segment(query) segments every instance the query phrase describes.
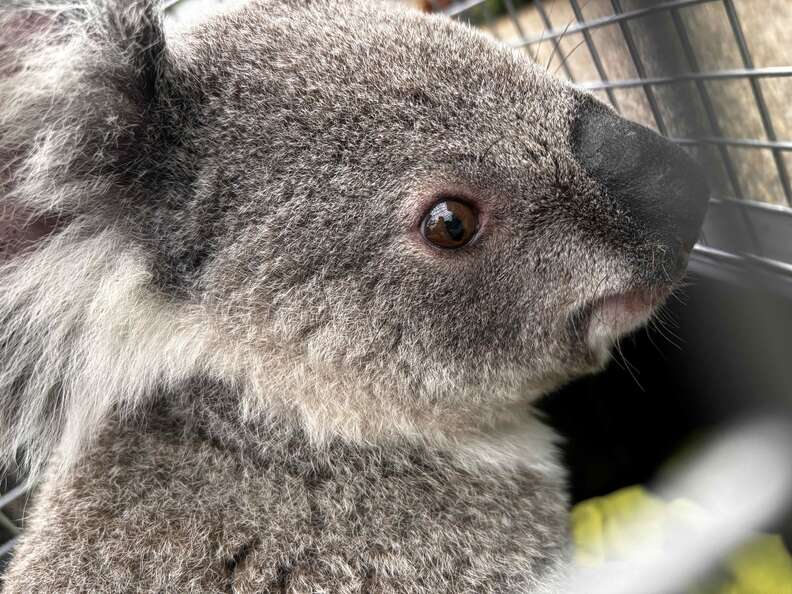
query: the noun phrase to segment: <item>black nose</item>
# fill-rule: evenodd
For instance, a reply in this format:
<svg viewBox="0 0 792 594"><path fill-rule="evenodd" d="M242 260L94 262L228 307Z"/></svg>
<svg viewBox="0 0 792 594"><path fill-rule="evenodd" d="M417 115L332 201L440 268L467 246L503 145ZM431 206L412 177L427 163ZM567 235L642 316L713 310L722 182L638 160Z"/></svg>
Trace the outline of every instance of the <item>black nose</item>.
<svg viewBox="0 0 792 594"><path fill-rule="evenodd" d="M670 141L647 128L621 118L603 105L587 97L581 103L573 129L573 148L576 157L589 176L596 180L608 199L616 201L618 207L629 215L636 232L665 242L676 250L681 249L690 250L697 239L707 206L709 193L702 171L683 150Z"/></svg>

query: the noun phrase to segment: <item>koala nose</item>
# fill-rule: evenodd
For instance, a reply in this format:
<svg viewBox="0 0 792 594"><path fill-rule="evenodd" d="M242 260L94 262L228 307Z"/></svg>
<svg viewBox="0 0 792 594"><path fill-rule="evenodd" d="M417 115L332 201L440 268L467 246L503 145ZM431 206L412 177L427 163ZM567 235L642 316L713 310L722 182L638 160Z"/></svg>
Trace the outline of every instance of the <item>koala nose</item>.
<svg viewBox="0 0 792 594"><path fill-rule="evenodd" d="M697 239L707 206L709 194L702 170L680 147L649 129L624 119L593 99L586 98L580 107L573 128L573 150L577 159L589 176L599 184L605 195L629 215L637 233L644 233L649 237L661 239L675 250L690 250Z"/></svg>

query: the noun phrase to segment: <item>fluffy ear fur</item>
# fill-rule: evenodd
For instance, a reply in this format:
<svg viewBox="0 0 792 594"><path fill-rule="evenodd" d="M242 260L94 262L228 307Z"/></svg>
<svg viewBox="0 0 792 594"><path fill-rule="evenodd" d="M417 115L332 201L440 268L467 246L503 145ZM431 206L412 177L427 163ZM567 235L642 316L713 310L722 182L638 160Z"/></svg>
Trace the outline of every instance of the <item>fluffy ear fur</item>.
<svg viewBox="0 0 792 594"><path fill-rule="evenodd" d="M0 149L4 159L2 182L4 208L12 202L34 215L71 212L86 201L85 190L91 195L102 194L106 189L97 184L80 192L68 192L62 186L99 179L124 169L125 160L130 164L148 155L147 134L153 129L151 117L161 99L167 65L164 33L153 2L118 2L66 4L14 2L0 9Z"/></svg>
<svg viewBox="0 0 792 594"><path fill-rule="evenodd" d="M0 451L6 465L22 455L35 472L75 420L70 400L68 382L86 381L85 361L78 363L76 350L100 348L90 330L95 321L112 314L112 300L98 298L123 264L134 279L133 252L109 240L113 220L123 215L125 207L146 193L140 172L150 171L157 159L157 136L167 113L170 68L163 30L154 2L22 2L13 0L0 6L0 400ZM85 415L99 414L108 403L80 403ZM115 284L113 299L132 299L124 283Z"/></svg>

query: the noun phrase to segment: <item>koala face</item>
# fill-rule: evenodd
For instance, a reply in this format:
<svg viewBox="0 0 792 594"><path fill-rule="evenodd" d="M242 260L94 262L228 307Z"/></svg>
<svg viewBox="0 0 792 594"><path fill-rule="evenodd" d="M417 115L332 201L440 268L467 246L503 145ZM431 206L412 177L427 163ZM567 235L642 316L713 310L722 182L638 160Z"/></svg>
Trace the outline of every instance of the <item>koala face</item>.
<svg viewBox="0 0 792 594"><path fill-rule="evenodd" d="M491 420L495 411L521 406L574 376L601 368L615 339L645 321L680 277L703 215L707 194L693 165L679 149L647 130L623 120L592 98L549 76L523 54L498 45L479 32L439 17L428 17L391 4L329 0L306 2L264 0L214 19L166 45L154 19L133 20L123 51L94 51L87 60L98 75L79 79L82 91L101 80L90 110L95 153L82 148L63 176L96 190L96 170L110 180L95 204L70 218L95 234L111 231L144 271L134 299L167 301L169 310L202 312L167 328L211 327L215 337L200 366L180 362L178 340L162 340L150 357L168 378L200 373L233 376L249 409L289 410L316 430L367 438L387 433L440 431ZM131 58L134 67L110 67ZM104 45L118 33L104 31ZM125 19L108 19L123 29Z"/></svg>
<svg viewBox="0 0 792 594"><path fill-rule="evenodd" d="M520 53L500 47L473 30L448 21L374 3L313 2L303 5L264 1L204 27L192 38L188 58L198 64L204 96L194 115L197 125L191 140L199 154L195 202L204 206L202 228L211 227L207 245L194 236L186 243L208 251L189 281L203 300L230 314L223 326L232 340L264 354L281 349L340 394L313 387L326 409L331 398L350 408L350 391L365 401L367 412L383 401L421 408L494 405L543 393L570 377L600 368L614 339L644 321L680 275L700 222L707 190L689 180L694 167L674 147L645 130L623 121L591 98L550 77ZM460 244L444 245L426 234L435 208L441 236L456 224Z"/></svg>

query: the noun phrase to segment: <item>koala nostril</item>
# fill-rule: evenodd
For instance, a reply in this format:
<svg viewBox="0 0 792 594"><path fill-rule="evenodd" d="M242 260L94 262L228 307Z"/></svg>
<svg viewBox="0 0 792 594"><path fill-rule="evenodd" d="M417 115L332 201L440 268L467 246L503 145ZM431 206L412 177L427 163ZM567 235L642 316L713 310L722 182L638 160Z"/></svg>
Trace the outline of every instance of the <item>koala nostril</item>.
<svg viewBox="0 0 792 594"><path fill-rule="evenodd" d="M675 248L690 249L697 239L709 198L709 194L702 171L683 150L670 141L647 128L621 118L603 105L588 97L581 102L573 128L572 139L574 155L590 177L597 181L605 196L629 214L635 226L635 232L662 239Z"/></svg>

